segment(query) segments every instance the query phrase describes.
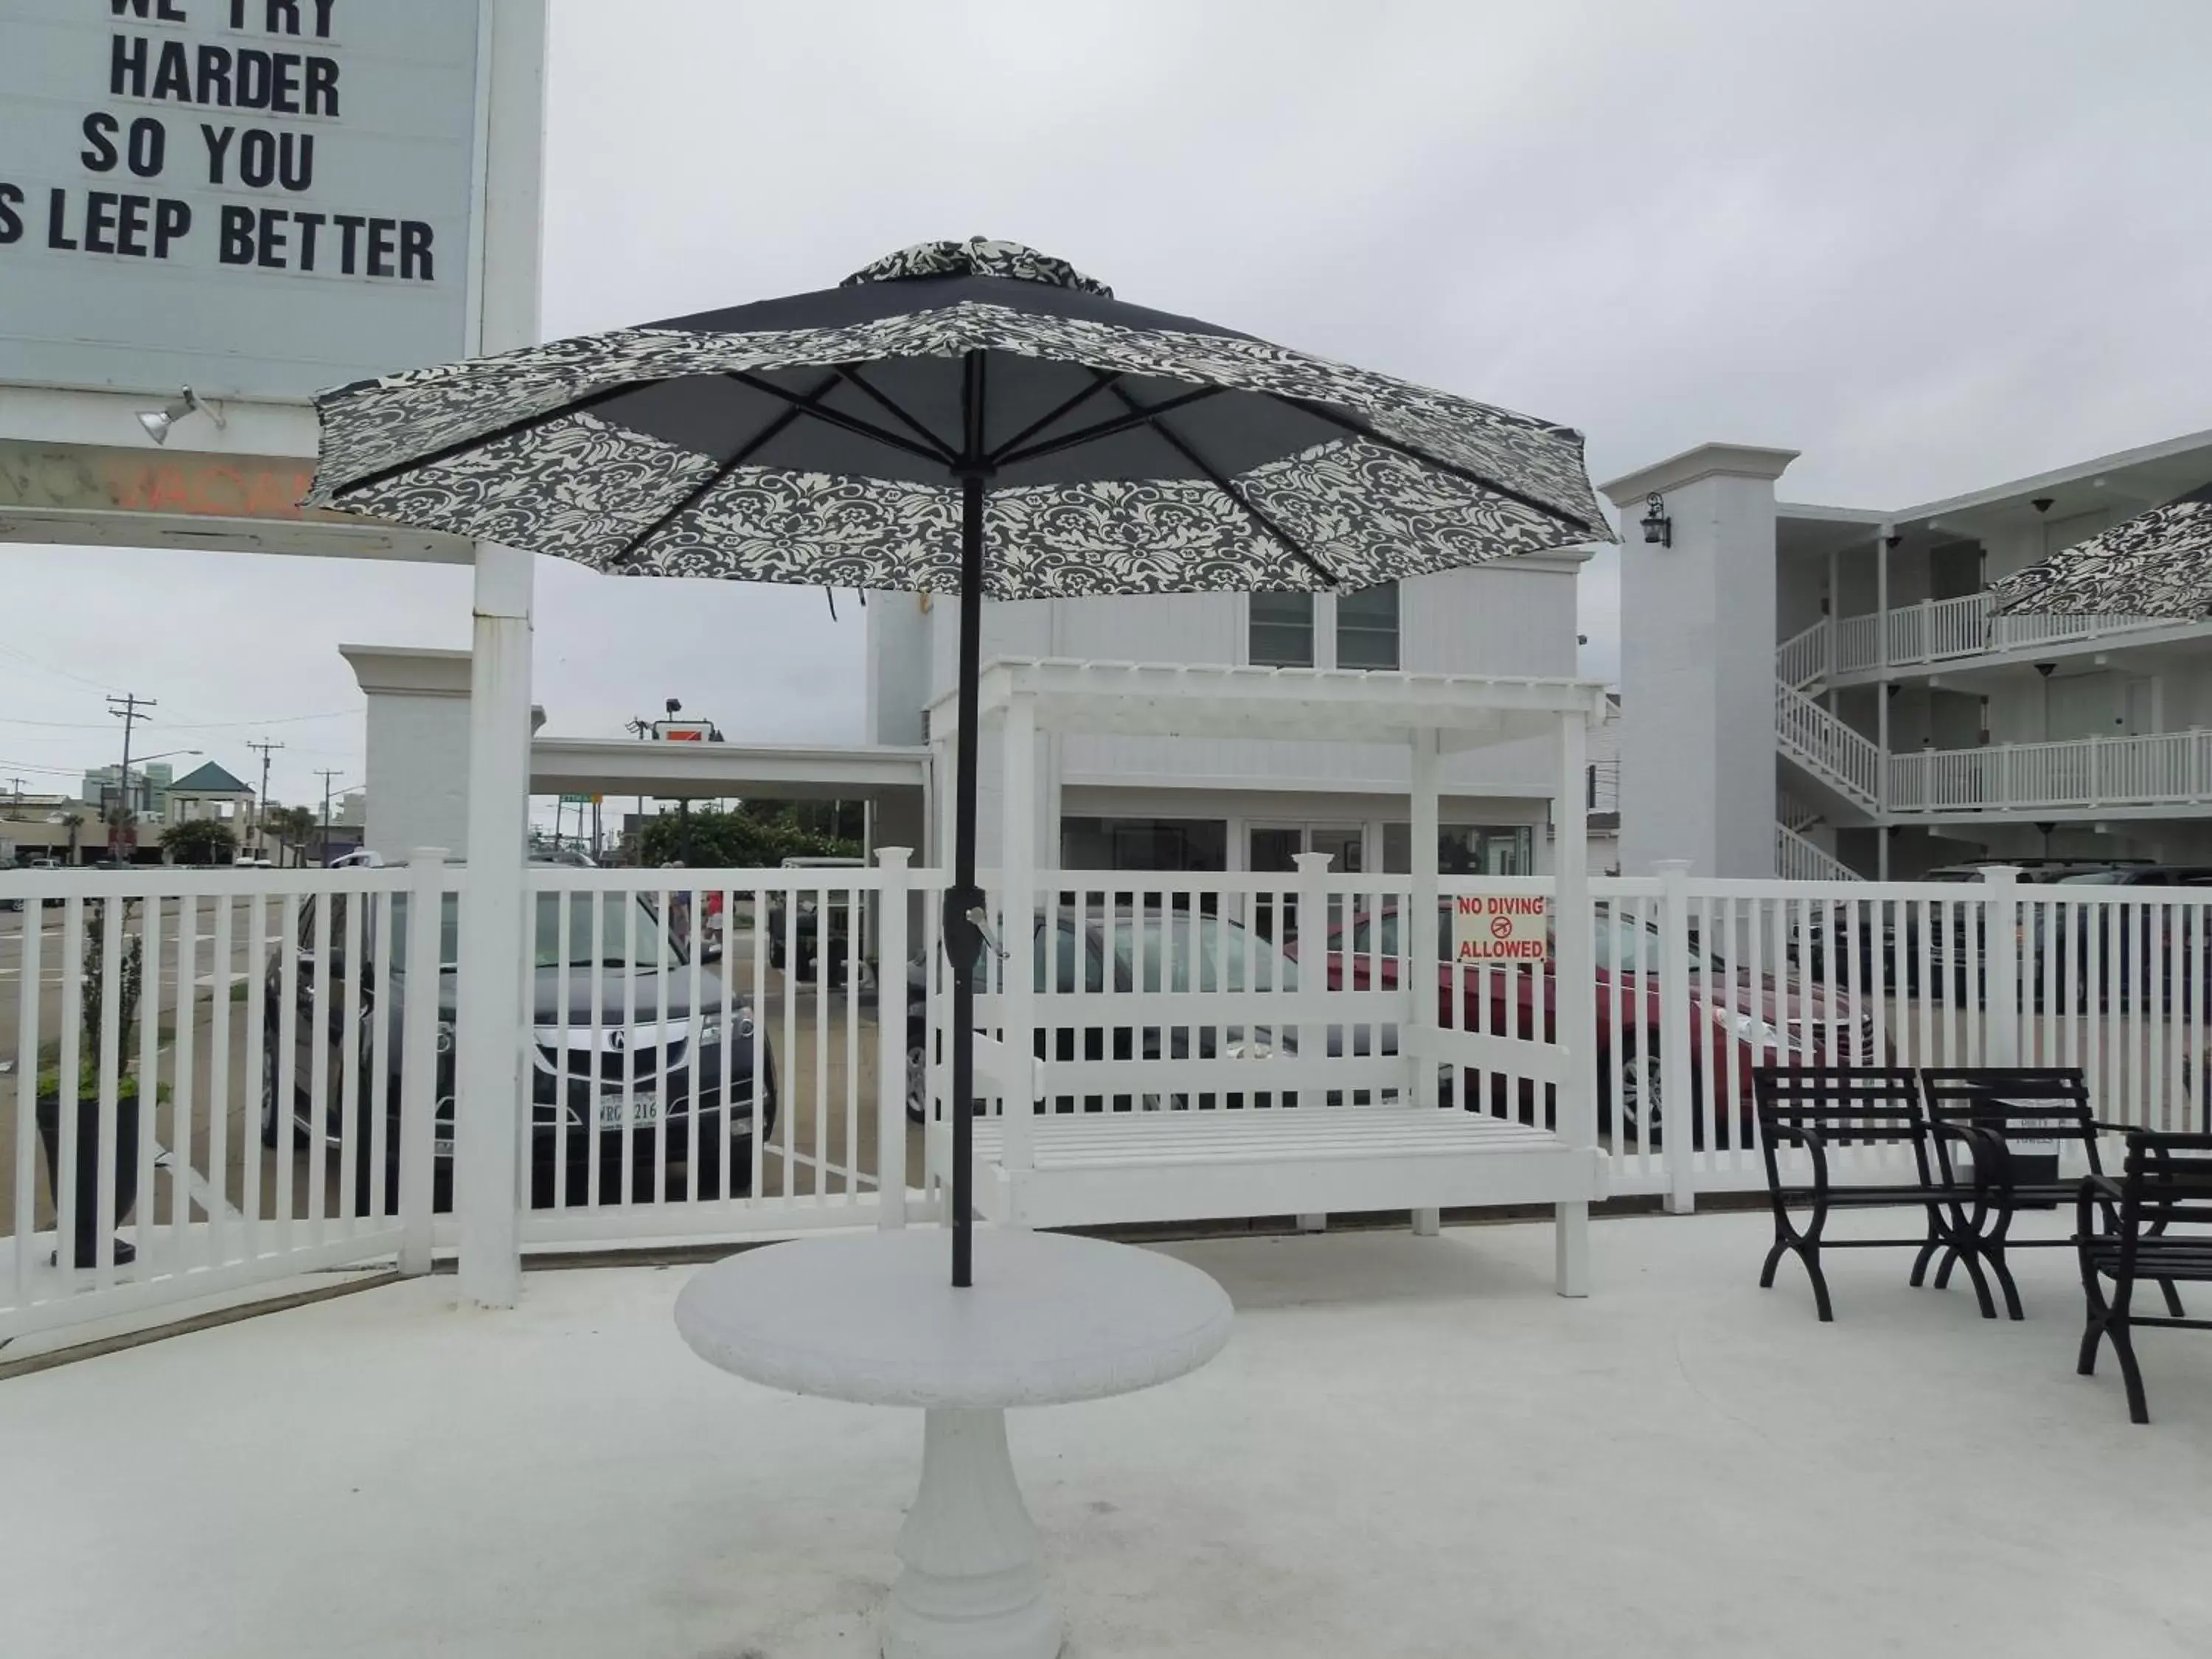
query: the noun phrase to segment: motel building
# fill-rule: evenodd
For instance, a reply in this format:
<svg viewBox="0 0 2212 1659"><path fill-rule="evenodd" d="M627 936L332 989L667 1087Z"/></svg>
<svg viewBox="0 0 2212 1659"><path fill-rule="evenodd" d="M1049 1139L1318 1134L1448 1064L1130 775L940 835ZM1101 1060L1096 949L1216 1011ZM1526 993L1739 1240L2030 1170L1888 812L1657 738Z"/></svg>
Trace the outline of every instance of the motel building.
<svg viewBox="0 0 2212 1659"><path fill-rule="evenodd" d="M1603 485L1624 521L1622 575L1621 869L1633 874L1660 857L1688 857L1697 873L1729 878L1907 879L1961 860L2046 857L2212 865L2212 622L2119 616L1992 617L1987 584L2212 479L2212 432L2198 432L2008 481L1910 506L1818 505L1787 498L1791 449L1709 443Z"/></svg>

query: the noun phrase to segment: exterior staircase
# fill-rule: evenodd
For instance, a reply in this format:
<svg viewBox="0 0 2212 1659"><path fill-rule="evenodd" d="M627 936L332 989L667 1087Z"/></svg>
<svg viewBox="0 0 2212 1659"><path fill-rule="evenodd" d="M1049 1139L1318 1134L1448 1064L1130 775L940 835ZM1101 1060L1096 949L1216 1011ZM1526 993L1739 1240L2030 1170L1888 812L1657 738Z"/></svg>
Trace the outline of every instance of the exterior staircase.
<svg viewBox="0 0 2212 1659"><path fill-rule="evenodd" d="M1775 873L1779 879L1796 881L1859 881L1863 877L1811 840L1782 823L1777 823Z"/></svg>
<svg viewBox="0 0 2212 1659"><path fill-rule="evenodd" d="M1872 823L1881 810L1882 757L1876 745L1785 680L1776 681L1777 752L1794 768L1792 791L1832 823Z"/></svg>

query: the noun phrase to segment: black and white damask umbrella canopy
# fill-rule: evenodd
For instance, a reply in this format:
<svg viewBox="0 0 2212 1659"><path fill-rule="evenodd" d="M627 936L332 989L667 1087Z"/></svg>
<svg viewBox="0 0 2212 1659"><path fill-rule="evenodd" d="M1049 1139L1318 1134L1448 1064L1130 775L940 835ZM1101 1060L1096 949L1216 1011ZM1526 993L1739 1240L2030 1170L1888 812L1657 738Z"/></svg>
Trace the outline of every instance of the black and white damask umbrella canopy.
<svg viewBox="0 0 2212 1659"><path fill-rule="evenodd" d="M2124 615L2194 620L2212 613L2212 483L2165 505L2137 515L1992 584L1997 614Z"/></svg>
<svg viewBox="0 0 2212 1659"><path fill-rule="evenodd" d="M830 289L363 381L322 395L320 459L308 504L553 554L615 574L705 577L961 594L960 715L954 880L945 910L954 978L954 1283L967 1284L973 968L982 945L982 895L975 884L975 689L981 599L1218 590L1356 588L1610 537L1571 428L1282 348L1225 328L1128 304L1066 264L1016 244L976 240L924 244L887 257Z"/></svg>

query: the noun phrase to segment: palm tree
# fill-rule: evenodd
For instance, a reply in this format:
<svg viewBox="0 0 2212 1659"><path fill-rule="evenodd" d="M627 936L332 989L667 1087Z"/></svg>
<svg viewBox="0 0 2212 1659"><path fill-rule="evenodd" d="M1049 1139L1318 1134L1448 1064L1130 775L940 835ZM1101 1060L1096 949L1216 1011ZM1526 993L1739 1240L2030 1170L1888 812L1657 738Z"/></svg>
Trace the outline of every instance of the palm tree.
<svg viewBox="0 0 2212 1659"><path fill-rule="evenodd" d="M314 832L318 822L316 814L306 806L295 806L270 809L266 815L266 825L290 848L292 863L296 866L303 860L305 848Z"/></svg>
<svg viewBox="0 0 2212 1659"><path fill-rule="evenodd" d="M86 815L82 810L71 809L62 813L59 820L66 828L68 834L69 862L74 866L78 862L78 851L82 830L86 821Z"/></svg>

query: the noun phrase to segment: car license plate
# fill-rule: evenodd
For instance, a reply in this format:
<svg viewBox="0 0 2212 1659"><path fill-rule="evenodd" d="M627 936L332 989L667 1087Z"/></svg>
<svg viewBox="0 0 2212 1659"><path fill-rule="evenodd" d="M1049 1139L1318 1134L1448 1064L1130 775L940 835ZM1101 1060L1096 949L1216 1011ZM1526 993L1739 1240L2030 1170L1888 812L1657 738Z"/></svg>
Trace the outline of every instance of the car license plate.
<svg viewBox="0 0 2212 1659"><path fill-rule="evenodd" d="M629 1123L633 1127L650 1125L658 1121L659 1108L656 1092L647 1090L635 1090L629 1096ZM604 1128L622 1128L625 1121L623 1097L619 1092L602 1094L599 1103L599 1124Z"/></svg>

